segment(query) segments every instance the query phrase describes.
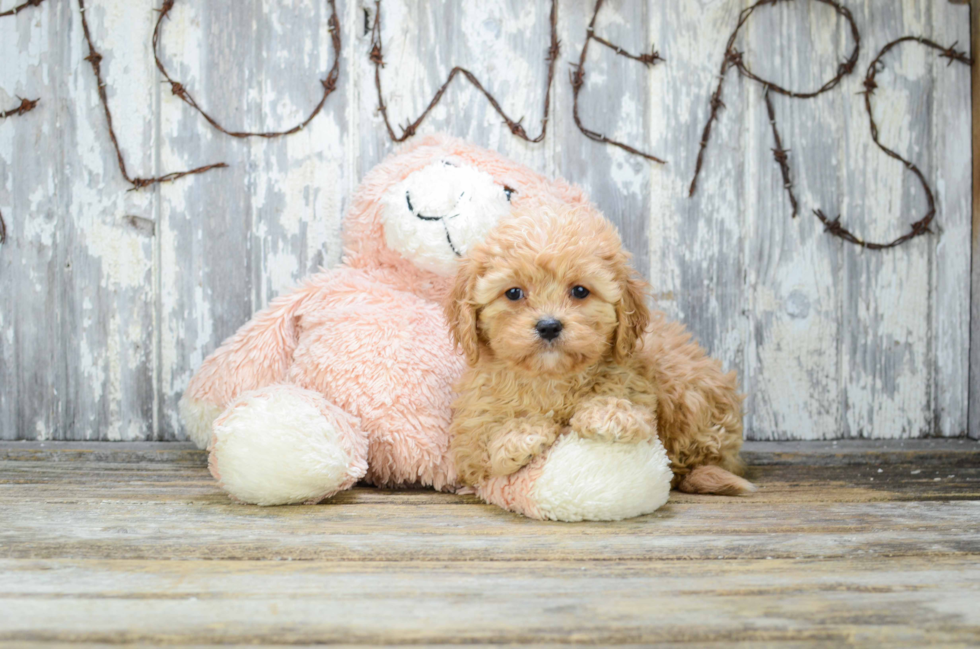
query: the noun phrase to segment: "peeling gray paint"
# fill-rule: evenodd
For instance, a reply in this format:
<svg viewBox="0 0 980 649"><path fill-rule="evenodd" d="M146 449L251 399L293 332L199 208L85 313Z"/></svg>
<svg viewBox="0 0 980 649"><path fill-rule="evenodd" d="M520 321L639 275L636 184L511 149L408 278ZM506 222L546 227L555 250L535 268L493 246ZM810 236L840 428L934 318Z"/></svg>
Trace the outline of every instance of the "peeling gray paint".
<svg viewBox="0 0 980 649"><path fill-rule="evenodd" d="M568 65L577 59L594 3L589 0L559 2L560 61L557 65L548 138L534 146L514 138L478 92L457 82L420 130L445 131L496 149L547 175L560 174L583 187L620 228L639 268L651 279L659 306L687 323L700 341L740 375L747 394L747 435L759 439L959 435L966 431L970 302L970 72L908 46L889 59L876 102L883 140L912 157L931 178L939 206L937 233L887 253L863 252L827 236L809 211L819 206L868 238L890 239L921 214L923 198L902 168L872 145L859 92L865 66L887 41L911 32L948 44L969 42L968 8L943 2L848 0L864 38L858 69L838 89L811 101L773 98L802 210L791 220L759 85L731 76L697 196L685 196L727 36L747 0L609 1L597 21L600 34L636 53L655 46L667 61L650 69L599 46L590 49L581 113L589 126L668 159L667 166L652 164L586 139L573 124ZM339 262L341 217L360 178L392 149L378 114L364 10L373 19L373 1L338 1L343 44L340 86L308 129L287 138L238 140L220 134L160 84L149 43L156 15L148 3L91 0L90 25L101 52L121 145L134 172L147 176L224 160L231 167L141 192L127 192L111 151L73 1L49 2L0 24L0 105L16 104L15 95L42 98L37 111L0 123L0 202L11 236L0 254L0 439L179 439L175 404L198 363L255 311L310 272ZM220 121L233 128L270 129L290 126L308 113L321 94L319 80L332 63L322 0L212 0L208 3L178 2L164 30L161 50L169 68ZM544 89L549 3L383 0L386 100L394 124L419 114L454 64L472 68L510 113L536 133ZM849 48L847 29L824 5L799 1L760 11L744 32L742 47L758 73L795 88L819 87Z"/></svg>

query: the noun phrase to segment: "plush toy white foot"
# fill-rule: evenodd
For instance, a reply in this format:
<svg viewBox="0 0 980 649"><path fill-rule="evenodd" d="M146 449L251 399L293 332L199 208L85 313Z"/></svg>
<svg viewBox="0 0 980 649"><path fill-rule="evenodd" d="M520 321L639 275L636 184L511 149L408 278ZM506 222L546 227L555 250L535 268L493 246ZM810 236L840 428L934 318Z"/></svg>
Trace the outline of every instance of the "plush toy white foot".
<svg viewBox="0 0 980 649"><path fill-rule="evenodd" d="M276 385L243 394L214 422L210 449L209 468L221 487L237 500L258 505L275 505L318 502L351 486L367 472L367 440L356 419L327 401L321 394L289 385Z"/></svg>
<svg viewBox="0 0 980 649"><path fill-rule="evenodd" d="M573 522L580 521L613 521L649 514L667 502L673 476L665 449L657 437L638 443L620 443L581 438L577 433L566 433L547 452L513 475L489 480L477 490L478 495L489 503L538 519Z"/></svg>
<svg viewBox="0 0 980 649"><path fill-rule="evenodd" d="M213 423L223 412L222 408L208 401L193 399L185 396L179 403L179 413L191 440L198 448L203 450L207 448L213 434Z"/></svg>

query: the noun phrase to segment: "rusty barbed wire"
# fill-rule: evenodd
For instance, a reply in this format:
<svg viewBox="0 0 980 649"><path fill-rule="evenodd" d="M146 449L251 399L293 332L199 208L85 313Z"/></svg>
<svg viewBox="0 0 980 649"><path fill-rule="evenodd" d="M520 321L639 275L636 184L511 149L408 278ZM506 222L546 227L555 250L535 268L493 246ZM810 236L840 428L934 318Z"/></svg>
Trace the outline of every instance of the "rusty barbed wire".
<svg viewBox="0 0 980 649"><path fill-rule="evenodd" d="M21 101L20 105L7 111L0 112L0 119L5 119L9 117L17 116L31 111L39 104L39 99L30 100L18 97ZM6 243L6 224L1 211L0 213L0 244ZM4 15L12 15L10 14L1 14Z"/></svg>
<svg viewBox="0 0 980 649"><path fill-rule="evenodd" d="M45 1L43 0L27 0L27 1L8 10L0 13L0 18L8 16L13 16L30 7L37 7Z"/></svg>
<svg viewBox="0 0 980 649"><path fill-rule="evenodd" d="M7 111L0 111L0 119L5 119L12 116L21 115L34 109L38 104L40 100L38 99L30 100L18 97L22 101L19 105Z"/></svg>
<svg viewBox="0 0 980 649"><path fill-rule="evenodd" d="M619 141L614 140L598 132L585 127L579 114L579 100L585 77L585 63L590 42L595 41L614 51L618 55L643 63L646 67L651 67L664 60L656 50L651 47L651 52L638 55L627 52L620 47L595 34L595 25L599 12L603 5L605 0L597 0L587 29L586 38L581 51L577 65L573 64L573 69L570 73L570 79L573 92L573 118L577 127L588 138L598 142L608 144L657 163L666 164L665 160L645 152Z"/></svg>
<svg viewBox="0 0 980 649"><path fill-rule="evenodd" d="M0 111L0 119L22 115L34 109L39 104L40 99L31 100L18 97L21 101L19 105L6 111ZM37 7L45 1L43 0L27 0L27 1L8 10L0 13L0 18L16 15L29 7ZM6 224L1 211L0 214L0 246L6 242Z"/></svg>
<svg viewBox="0 0 980 649"><path fill-rule="evenodd" d="M264 132L231 131L227 129L201 107L184 85L171 77L159 56L159 39L163 22L175 4L175 0L165 0L159 12L152 39L154 57L156 65L166 81L171 87L171 92L202 115L208 123L217 130L227 135L238 138L260 137L265 138L273 138L291 135L305 128L322 110L328 98L337 89L341 51L341 42L340 27L335 0L326 0L331 10L331 15L328 21L328 29L331 35L334 63L326 77L320 81L323 88L323 93L319 102L305 120L290 129L282 131Z"/></svg>
<svg viewBox="0 0 980 649"><path fill-rule="evenodd" d="M557 36L557 0L551 0L550 21L550 45L547 52L548 69L540 135L531 139L521 123L524 117L515 121L507 115L497 100L468 69L457 66L453 67L447 79L437 91L428 105L418 118L404 126L400 136L396 134L390 122L383 93L380 72L385 65L381 35L381 0L375 0L375 17L371 31L371 49L368 58L375 66L375 84L378 97L378 110L382 116L390 138L395 142L403 142L415 134L417 129L438 103L456 76L461 75L486 97L495 111L506 123L512 134L530 143L537 143L542 141L546 135L549 118L552 84L555 66L560 52L560 42Z"/></svg>
<svg viewBox="0 0 980 649"><path fill-rule="evenodd" d="M913 223L907 233L887 243L868 242L855 235L841 224L839 214L835 219L831 219L820 209L814 210L814 214L824 225L827 232L853 244L869 250L882 250L896 247L917 237L931 232L930 227L937 213L937 208L933 192L921 170L913 163L882 143L879 138L879 129L874 117L873 107L871 99L878 86L876 79L880 66L883 70L882 59L893 49L906 42L913 42L941 52L940 57L949 59L947 67L956 61L969 66L973 66L973 59L955 49L957 42L948 48L923 37L905 36L886 44L869 66L864 82L865 107L868 114L872 139L879 148L890 157L903 163L917 178L925 191L928 207L927 214Z"/></svg>
<svg viewBox="0 0 980 649"><path fill-rule="evenodd" d="M764 97L767 109L769 120L774 138L775 146L772 150L776 162L780 169L784 183L784 187L788 194L792 207L792 219L798 217L799 206L792 183L788 159L789 149L785 149L782 143L782 139L776 122L775 111L770 95L768 86L764 93Z"/></svg>
<svg viewBox="0 0 980 649"><path fill-rule="evenodd" d="M84 37L88 46L89 54L84 60L89 62L96 77L99 97L104 111L110 139L115 150L119 167L124 179L132 185L132 190L141 189L156 184L170 182L189 175L200 174L213 169L227 167L226 163L217 163L185 171L169 173L158 177L149 178L131 177L129 173L114 129L111 111L109 107L106 89L106 84L102 75L101 66L102 57L96 48L92 39L86 16L85 0L78 0Z"/></svg>
<svg viewBox="0 0 980 649"><path fill-rule="evenodd" d="M735 48L735 43L740 32L749 19L758 8L766 6L790 2L795 0L760 0L740 13L738 22L727 43L721 67L718 84L710 100L711 111L703 132L693 178L689 190L689 196L693 196L696 191L713 125L717 121L719 112L725 105L722 100L723 85L728 72L733 68L737 69L742 76L762 84L765 89L767 104L774 133L778 132L775 122L775 114L768 96L769 90L792 98L807 99L816 97L838 86L845 76L851 74L856 66L860 53L861 41L859 29L850 11L835 0L812 0L832 7L849 25L854 43L853 50L844 62L839 64L836 75L817 90L808 92L794 92L755 75L745 62L743 54ZM797 211L797 207L788 170L788 152L778 141L773 156L783 172L785 184L794 206L794 218Z"/></svg>

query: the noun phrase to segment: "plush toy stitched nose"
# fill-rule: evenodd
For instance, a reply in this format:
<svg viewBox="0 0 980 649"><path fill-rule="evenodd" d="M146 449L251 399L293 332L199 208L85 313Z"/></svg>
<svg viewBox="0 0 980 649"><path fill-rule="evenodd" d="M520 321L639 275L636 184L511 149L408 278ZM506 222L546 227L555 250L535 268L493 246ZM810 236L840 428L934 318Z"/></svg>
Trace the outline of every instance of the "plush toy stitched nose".
<svg viewBox="0 0 980 649"><path fill-rule="evenodd" d="M563 328L562 323L556 319L552 318L544 319L537 322L535 328L541 338L548 341L552 341L559 336Z"/></svg>

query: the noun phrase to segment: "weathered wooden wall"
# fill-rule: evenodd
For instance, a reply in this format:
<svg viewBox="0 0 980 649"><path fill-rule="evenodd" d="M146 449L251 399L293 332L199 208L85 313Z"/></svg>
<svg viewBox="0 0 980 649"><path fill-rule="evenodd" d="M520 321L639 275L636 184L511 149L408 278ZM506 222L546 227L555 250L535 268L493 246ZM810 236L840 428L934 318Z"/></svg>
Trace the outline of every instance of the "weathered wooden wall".
<svg viewBox="0 0 980 649"><path fill-rule="evenodd" d="M801 216L794 221L770 150L773 146L761 85L731 75L696 197L685 196L727 39L746 0L609 0L597 20L597 33L634 53L656 48L667 62L648 68L592 43L580 111L587 126L668 159L662 166L584 138L573 122L570 64L579 59L593 0L559 0L560 59L556 68L548 136L538 145L515 139L479 93L457 81L420 131L444 130L501 151L542 172L580 182L621 229L664 310L685 321L707 347L740 373L748 397L747 434L756 439L953 436L967 432L971 275L971 91L969 70L910 44L888 58L875 99L882 140L920 165L935 190L939 211L934 234L887 252L866 252L827 235L810 210L820 207L869 240L894 239L925 212L924 194L901 164L884 156L871 140L860 92L866 67L885 43L910 33L966 48L970 41L969 8L942 0L844 0L862 32L862 52L857 68L837 89L810 101L773 97L801 204ZM17 103L16 95L42 99L35 111L0 121L0 208L8 223L9 241L0 248L0 439L180 439L175 404L200 360L269 299L321 265L338 263L341 216L360 177L393 148L378 114L367 26L374 17L374 1L338 1L343 43L339 88L307 129L286 138L241 140L221 135L161 84L150 48L155 3L89 0L88 20L99 50L121 145L135 174L149 176L224 160L230 168L131 193L115 163L81 29L77 0L50 0L0 21L0 111ZM228 127L252 130L289 128L314 107L332 57L325 0L178 0L164 29L161 47L167 67ZM546 75L549 2L382 0L385 97L393 123L403 124L420 113L454 64L470 67L532 135L538 132ZM852 45L846 23L823 3L799 0L760 10L743 32L739 47L760 75L794 89L816 88L833 75Z"/></svg>
<svg viewBox="0 0 980 649"><path fill-rule="evenodd" d="M980 192L974 192L973 197L972 268L971 325L970 372L969 401L969 437L980 440L980 344L976 344L980 339ZM980 0L972 0L971 6L972 42L973 52L977 51L980 44ZM975 161L980 157L980 127L973 129L973 170L974 186L978 186L977 178L980 173L980 168ZM980 96L980 64L972 68L972 90L974 96ZM980 124L980 102L974 102L973 107L973 124Z"/></svg>

